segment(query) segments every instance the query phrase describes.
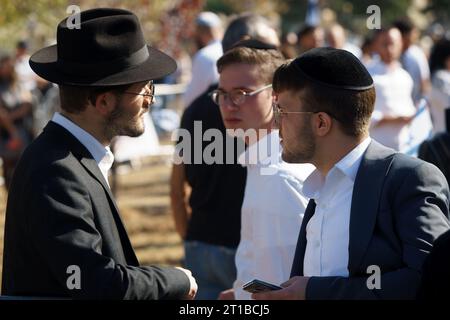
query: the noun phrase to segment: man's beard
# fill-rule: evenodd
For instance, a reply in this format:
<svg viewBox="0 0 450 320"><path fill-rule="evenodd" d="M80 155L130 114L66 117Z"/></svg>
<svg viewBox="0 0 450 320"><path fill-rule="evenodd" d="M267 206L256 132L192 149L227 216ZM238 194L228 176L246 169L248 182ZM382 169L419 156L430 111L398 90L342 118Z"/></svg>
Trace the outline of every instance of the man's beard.
<svg viewBox="0 0 450 320"><path fill-rule="evenodd" d="M310 163L314 155L316 149L316 145L315 140L312 130L308 123L302 123L303 127L299 132L298 138L301 142L296 144L295 150L285 148L285 141L283 141L283 147L282 158L285 162L290 163Z"/></svg>
<svg viewBox="0 0 450 320"><path fill-rule="evenodd" d="M111 139L116 136L123 135L121 136L137 137L143 134L145 128L143 123L142 114L140 114L138 120L133 117L129 117L125 111L126 109L121 105L119 103L106 119L104 128L107 138Z"/></svg>

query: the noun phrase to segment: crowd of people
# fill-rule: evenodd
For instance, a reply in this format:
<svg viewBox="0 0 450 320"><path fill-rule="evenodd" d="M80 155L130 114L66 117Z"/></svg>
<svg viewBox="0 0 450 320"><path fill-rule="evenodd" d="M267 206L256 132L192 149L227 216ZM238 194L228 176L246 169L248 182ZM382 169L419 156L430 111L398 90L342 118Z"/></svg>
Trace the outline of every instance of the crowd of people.
<svg viewBox="0 0 450 320"><path fill-rule="evenodd" d="M428 55L418 46L418 31L408 19L399 20L368 35L362 47L346 40L347 32L338 22L325 29L318 25L305 25L293 36L280 40L276 29L267 18L249 12L232 17L226 25L214 12L201 12L195 21L198 50L192 60L192 77L182 98L184 108L180 127L194 137L216 129L224 143L213 151L222 161L211 163L201 157L212 149L207 140L200 147L194 142L180 155L184 162L173 164L170 182L171 205L175 227L184 244L184 268L140 266L123 225L107 177L115 157L109 147L115 135L139 136L144 130L143 116L155 101L154 81L175 72L176 62L163 52L146 45L136 15L120 9L93 9L81 13L81 30L68 30L64 19L58 26L57 46L44 48L24 59L24 42L18 45L17 57L0 59L0 119L4 175L9 194L6 214L2 294L11 295L82 298L147 299L356 299L426 299L447 297L450 286L449 238L450 176L449 112L450 104L450 39L437 39ZM252 293L242 289L247 282L255 279L281 286L279 290ZM81 271L81 284L76 289L67 287L67 268L75 264ZM29 59L32 70L42 78L31 78L23 62ZM375 266L378 285L371 286L368 281ZM421 126L425 114L430 119L430 127ZM230 143L234 151L244 144L243 152L230 153ZM202 123L202 132L197 132L197 122ZM202 162L190 161L200 155ZM184 143L182 135L176 143Z"/></svg>

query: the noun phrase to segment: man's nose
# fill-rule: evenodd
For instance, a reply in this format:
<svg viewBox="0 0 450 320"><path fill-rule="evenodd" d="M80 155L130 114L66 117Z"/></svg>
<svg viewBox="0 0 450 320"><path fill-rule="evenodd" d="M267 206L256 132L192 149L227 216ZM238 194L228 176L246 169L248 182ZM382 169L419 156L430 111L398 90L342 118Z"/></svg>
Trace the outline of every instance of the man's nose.
<svg viewBox="0 0 450 320"><path fill-rule="evenodd" d="M239 106L234 103L228 95L225 95L223 98L223 100L221 106L222 107L226 109L233 110L235 110L239 108Z"/></svg>

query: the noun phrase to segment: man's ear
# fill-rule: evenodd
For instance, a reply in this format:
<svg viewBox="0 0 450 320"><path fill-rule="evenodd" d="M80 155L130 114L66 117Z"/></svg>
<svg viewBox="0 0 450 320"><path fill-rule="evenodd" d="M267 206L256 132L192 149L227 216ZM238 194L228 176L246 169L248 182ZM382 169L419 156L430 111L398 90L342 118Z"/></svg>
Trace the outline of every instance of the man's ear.
<svg viewBox="0 0 450 320"><path fill-rule="evenodd" d="M327 113L323 112L318 112L314 118L315 118L314 123L314 130L319 137L323 137L327 135L331 130L333 124L332 119Z"/></svg>
<svg viewBox="0 0 450 320"><path fill-rule="evenodd" d="M98 94L95 100L95 104L94 106L101 115L107 115L113 110L114 110L115 106L117 103L117 97L111 92L103 92L105 93Z"/></svg>

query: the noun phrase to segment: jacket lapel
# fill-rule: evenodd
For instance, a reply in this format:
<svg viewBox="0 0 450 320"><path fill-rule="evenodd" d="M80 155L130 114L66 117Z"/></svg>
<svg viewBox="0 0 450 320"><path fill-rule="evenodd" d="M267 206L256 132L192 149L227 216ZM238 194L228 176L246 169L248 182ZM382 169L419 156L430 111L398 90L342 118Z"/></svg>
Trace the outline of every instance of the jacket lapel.
<svg viewBox="0 0 450 320"><path fill-rule="evenodd" d="M350 217L349 236L349 258L348 267L350 275L355 273L360 265L373 234L380 202L381 193L386 176L392 163L394 151L385 147L374 141L372 141L364 154L355 180L353 192Z"/></svg>
<svg viewBox="0 0 450 320"><path fill-rule="evenodd" d="M296 248L293 262L291 270L291 274L290 277L299 276L303 275L303 264L306 247L307 240L306 239L306 227L308 223L314 214L316 206L314 199L311 199L309 202L305 212L300 230Z"/></svg>
<svg viewBox="0 0 450 320"><path fill-rule="evenodd" d="M99 168L95 160L90 153L72 134L62 127L54 122L50 121L47 125L44 130L64 140L69 146L72 152L77 158L83 166L90 174L94 178L101 184L108 197L109 202L112 209L111 212L119 233L126 258L131 265L139 265L138 260L135 254L130 241L122 220L119 214L119 210L113 196L111 190Z"/></svg>

